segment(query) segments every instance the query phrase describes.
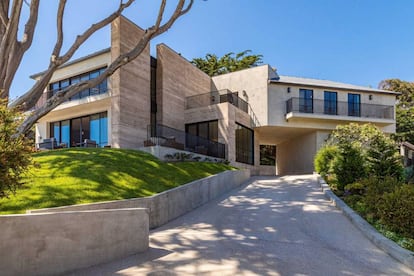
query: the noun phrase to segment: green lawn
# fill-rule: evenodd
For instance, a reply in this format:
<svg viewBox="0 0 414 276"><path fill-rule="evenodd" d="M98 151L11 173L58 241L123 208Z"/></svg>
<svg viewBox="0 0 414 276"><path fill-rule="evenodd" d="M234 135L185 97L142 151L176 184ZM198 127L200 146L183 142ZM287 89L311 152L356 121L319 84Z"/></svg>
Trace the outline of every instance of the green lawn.
<svg viewBox="0 0 414 276"><path fill-rule="evenodd" d="M25 184L22 189L18 190L14 197L0 199L0 214L24 213L26 210L95 202L131 198L149 196L195 180L233 168L223 164L200 162L165 163L146 153L132 150L73 148L37 153L32 156L37 165L31 168L24 180Z"/></svg>

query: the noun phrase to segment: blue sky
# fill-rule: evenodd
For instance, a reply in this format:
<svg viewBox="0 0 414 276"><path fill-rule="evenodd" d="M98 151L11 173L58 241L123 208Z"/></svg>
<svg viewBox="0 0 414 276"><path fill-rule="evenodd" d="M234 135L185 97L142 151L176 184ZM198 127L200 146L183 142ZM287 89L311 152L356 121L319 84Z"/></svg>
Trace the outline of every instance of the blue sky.
<svg viewBox="0 0 414 276"><path fill-rule="evenodd" d="M408 0L387 1L383 0L212 0L205 1L196 0L194 7L188 14L178 20L169 31L152 41L152 54L157 43L165 43L189 60L196 57L203 57L207 53L213 53L219 56L229 52L240 52L247 49L252 50L254 54L263 54L263 62L277 68L279 74L331 80L359 85L377 87L380 81L387 78L397 78L414 81L414 17L411 13L414 9L414 1ZM56 1L43 1L37 30L32 48L25 57L12 86L12 98L24 93L33 83L29 75L46 69L55 38L55 25ZM65 38L68 44L85 28L114 9L118 1L100 0L79 1L69 1L65 19ZM154 23L159 1L149 0L139 0L123 14L144 28ZM109 46L109 29L97 33L74 57L86 55Z"/></svg>

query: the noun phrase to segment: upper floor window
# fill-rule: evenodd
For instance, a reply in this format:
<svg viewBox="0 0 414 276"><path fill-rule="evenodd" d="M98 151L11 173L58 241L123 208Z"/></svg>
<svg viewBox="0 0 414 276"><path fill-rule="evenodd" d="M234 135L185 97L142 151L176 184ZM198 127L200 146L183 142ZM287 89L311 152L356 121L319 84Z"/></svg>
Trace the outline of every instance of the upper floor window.
<svg viewBox="0 0 414 276"><path fill-rule="evenodd" d="M300 89L299 92L299 112L308 113L313 113L313 90L307 89Z"/></svg>
<svg viewBox="0 0 414 276"><path fill-rule="evenodd" d="M50 90L49 98L53 95L58 91L63 89L68 86L78 83L82 81L93 79L98 77L106 68L101 68L96 70L66 79L51 83L49 86L49 92ZM93 95L97 95L102 94L107 92L107 80L105 79L104 81L95 87L88 89L86 89L71 97L69 100L73 100L87 97Z"/></svg>
<svg viewBox="0 0 414 276"><path fill-rule="evenodd" d="M337 115L337 92L324 91L324 114L335 115Z"/></svg>
<svg viewBox="0 0 414 276"><path fill-rule="evenodd" d="M348 96L348 116L353 116L360 117L361 115L361 107L360 94L355 94L349 93Z"/></svg>

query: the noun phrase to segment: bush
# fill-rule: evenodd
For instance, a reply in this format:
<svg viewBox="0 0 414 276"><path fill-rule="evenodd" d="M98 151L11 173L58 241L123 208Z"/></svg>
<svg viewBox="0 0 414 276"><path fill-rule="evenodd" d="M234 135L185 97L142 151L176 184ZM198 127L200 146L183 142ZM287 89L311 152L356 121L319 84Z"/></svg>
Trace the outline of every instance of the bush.
<svg viewBox="0 0 414 276"><path fill-rule="evenodd" d="M32 149L28 140L22 136L15 137L13 136L16 132L19 123L18 114L15 110L8 109L4 102L0 102L0 198L6 197L12 193L15 193L16 189L22 185L21 180L21 176L27 169L31 162L31 153Z"/></svg>
<svg viewBox="0 0 414 276"><path fill-rule="evenodd" d="M335 146L326 145L320 149L316 154L314 163L315 165L315 171L321 175L324 178L333 172L332 169L332 164L334 159L337 154L338 150Z"/></svg>
<svg viewBox="0 0 414 276"><path fill-rule="evenodd" d="M340 148L339 152L333 162L333 172L335 173L337 182L337 188L343 192L345 185L353 183L358 180L365 176L364 159L360 151L356 146L352 145L345 145Z"/></svg>
<svg viewBox="0 0 414 276"><path fill-rule="evenodd" d="M386 193L382 196L382 200L379 204L378 209L378 213L380 221L384 224L391 230L404 235L410 238L414 238L414 186L406 184L396 188L393 192Z"/></svg>

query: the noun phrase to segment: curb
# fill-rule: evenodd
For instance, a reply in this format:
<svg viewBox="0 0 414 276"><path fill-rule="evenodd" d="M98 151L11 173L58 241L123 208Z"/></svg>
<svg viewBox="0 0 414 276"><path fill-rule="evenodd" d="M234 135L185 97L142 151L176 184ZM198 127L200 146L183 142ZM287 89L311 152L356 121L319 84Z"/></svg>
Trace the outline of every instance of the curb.
<svg viewBox="0 0 414 276"><path fill-rule="evenodd" d="M372 226L343 202L342 200L333 193L328 185L322 178L318 175L319 183L326 197L341 211L366 237L378 247L395 259L405 265L414 270L414 253L410 251L399 246L398 244L387 238L380 233Z"/></svg>

